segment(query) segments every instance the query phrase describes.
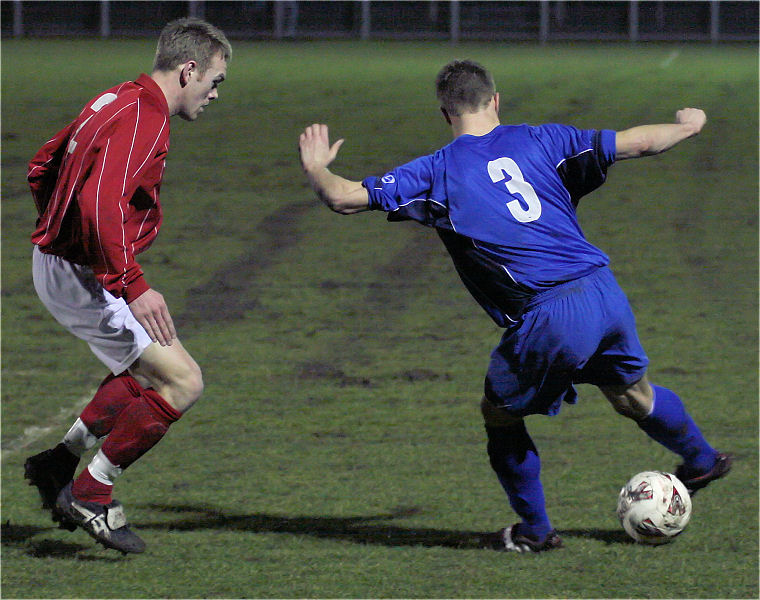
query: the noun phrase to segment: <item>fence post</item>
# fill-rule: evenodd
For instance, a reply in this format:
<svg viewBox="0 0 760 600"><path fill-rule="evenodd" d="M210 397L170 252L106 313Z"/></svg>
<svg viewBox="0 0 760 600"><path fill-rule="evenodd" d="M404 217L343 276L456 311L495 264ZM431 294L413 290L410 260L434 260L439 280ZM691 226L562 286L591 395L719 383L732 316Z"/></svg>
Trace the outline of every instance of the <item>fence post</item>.
<svg viewBox="0 0 760 600"><path fill-rule="evenodd" d="M371 21L370 0L362 0L361 5L361 13L360 36L361 40L369 40L371 33Z"/></svg>
<svg viewBox="0 0 760 600"><path fill-rule="evenodd" d="M111 33L110 22L110 4L109 0L100 0L100 15L99 32L101 38L109 38Z"/></svg>
<svg viewBox="0 0 760 600"><path fill-rule="evenodd" d="M712 43L718 42L720 38L719 15L719 0L712 0L710 3L710 38Z"/></svg>
<svg viewBox="0 0 760 600"><path fill-rule="evenodd" d="M205 3L201 0L188 0L188 16L201 19L205 18Z"/></svg>
<svg viewBox="0 0 760 600"><path fill-rule="evenodd" d="M274 23L274 38L278 40L283 39L284 25L284 6L282 2L274 1L274 13L273 17Z"/></svg>
<svg viewBox="0 0 760 600"><path fill-rule="evenodd" d="M429 12L428 12L430 24L434 27L438 20L438 4L437 0L429 0L428 6Z"/></svg>
<svg viewBox="0 0 760 600"><path fill-rule="evenodd" d="M540 17L539 38L540 44L544 44L548 41L549 33L549 25L550 21L549 16L549 4L548 0L541 0L540 5Z"/></svg>
<svg viewBox="0 0 760 600"><path fill-rule="evenodd" d="M460 17L460 4L458 0L450 0L450 41L454 43L458 43L460 39L461 28Z"/></svg>
<svg viewBox="0 0 760 600"><path fill-rule="evenodd" d="M636 43L639 39L639 5L638 0L631 0L629 3L629 40Z"/></svg>
<svg viewBox="0 0 760 600"><path fill-rule="evenodd" d="M21 0L14 0L13 5L13 33L14 37L18 38L23 37L24 33L23 20L23 15L22 4Z"/></svg>
<svg viewBox="0 0 760 600"><path fill-rule="evenodd" d="M657 0L656 11L656 15L657 31L661 33L664 31L664 23L665 19L664 12L664 4L663 0Z"/></svg>

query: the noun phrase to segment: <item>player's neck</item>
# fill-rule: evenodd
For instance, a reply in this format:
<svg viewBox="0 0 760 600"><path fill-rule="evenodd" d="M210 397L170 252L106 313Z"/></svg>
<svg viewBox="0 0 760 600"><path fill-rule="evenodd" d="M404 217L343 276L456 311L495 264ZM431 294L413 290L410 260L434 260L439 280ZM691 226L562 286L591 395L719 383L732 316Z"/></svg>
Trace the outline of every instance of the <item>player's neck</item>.
<svg viewBox="0 0 760 600"><path fill-rule="evenodd" d="M179 90L178 75L174 72L153 71L150 76L156 83L163 92L169 108L169 113L171 117L178 113L178 100Z"/></svg>
<svg viewBox="0 0 760 600"><path fill-rule="evenodd" d="M493 96L486 106L476 112L464 113L457 116L449 116L448 112L445 114L452 127L454 138L464 135L482 136L488 134L495 128L500 125L499 114L499 94L495 92Z"/></svg>
<svg viewBox="0 0 760 600"><path fill-rule="evenodd" d="M451 119L452 133L455 138L464 135L482 136L488 134L495 128L501 124L497 115L482 113L467 114Z"/></svg>

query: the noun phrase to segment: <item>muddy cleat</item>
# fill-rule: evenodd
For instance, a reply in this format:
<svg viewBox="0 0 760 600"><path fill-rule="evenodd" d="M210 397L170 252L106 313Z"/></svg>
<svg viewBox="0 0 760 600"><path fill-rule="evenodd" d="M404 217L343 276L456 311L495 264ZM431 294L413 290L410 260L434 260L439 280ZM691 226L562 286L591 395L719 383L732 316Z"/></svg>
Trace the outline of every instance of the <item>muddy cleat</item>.
<svg viewBox="0 0 760 600"><path fill-rule="evenodd" d="M42 507L52 511L52 521L59 523L59 528L71 531L76 530L76 525L63 517L56 511L56 501L60 492L73 477L80 459L68 451L63 443L59 443L55 448L49 449L26 459L24 466L24 475L31 485L36 486L42 500Z"/></svg>
<svg viewBox="0 0 760 600"><path fill-rule="evenodd" d="M731 470L733 459L732 455L724 453L719 453L715 465L708 472L698 475L693 470L689 469L683 464L678 466L675 471L675 475L685 486L691 496L714 480L721 478L728 474Z"/></svg>
<svg viewBox="0 0 760 600"><path fill-rule="evenodd" d="M563 547L562 541L555 530L550 531L542 541L532 536L521 534L516 532L517 525L513 525L487 537L487 545L494 549L501 551L509 551L523 553L530 552L537 553Z"/></svg>
<svg viewBox="0 0 760 600"><path fill-rule="evenodd" d="M130 553L142 553L145 549L145 544L142 539L129 529L122 504L115 500L106 505L90 502L80 501L73 497L72 490L72 483L68 483L61 491L56 502L56 510L63 516L83 529L98 542L107 548L118 550L125 554Z"/></svg>

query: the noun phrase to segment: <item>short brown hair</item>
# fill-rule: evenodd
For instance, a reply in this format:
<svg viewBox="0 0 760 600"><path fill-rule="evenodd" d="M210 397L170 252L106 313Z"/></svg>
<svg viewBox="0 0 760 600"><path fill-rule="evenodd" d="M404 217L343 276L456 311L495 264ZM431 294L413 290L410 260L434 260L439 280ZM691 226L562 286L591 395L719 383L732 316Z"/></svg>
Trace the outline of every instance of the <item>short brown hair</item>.
<svg viewBox="0 0 760 600"><path fill-rule="evenodd" d="M170 71L179 65L191 60L196 61L201 75L209 68L214 57L221 53L227 62L231 56L231 45L221 30L205 21L195 18L181 18L170 22L163 29L159 38L153 67L153 71Z"/></svg>
<svg viewBox="0 0 760 600"><path fill-rule="evenodd" d="M492 76L482 65L470 60L455 60L445 65L439 72L436 78L436 94L441 106L449 115L459 116L463 113L477 112L485 107L495 94L495 84Z"/></svg>

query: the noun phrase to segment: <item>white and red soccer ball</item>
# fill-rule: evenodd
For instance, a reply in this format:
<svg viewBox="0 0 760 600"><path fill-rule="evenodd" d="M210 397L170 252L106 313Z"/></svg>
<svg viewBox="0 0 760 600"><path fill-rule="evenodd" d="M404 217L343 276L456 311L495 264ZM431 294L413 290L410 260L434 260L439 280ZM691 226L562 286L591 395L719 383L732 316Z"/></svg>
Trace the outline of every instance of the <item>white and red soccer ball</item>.
<svg viewBox="0 0 760 600"><path fill-rule="evenodd" d="M683 483L673 474L657 471L646 471L633 476L620 491L616 512L626 532L636 541L654 545L666 543L682 532L690 520L692 509L691 498Z"/></svg>

